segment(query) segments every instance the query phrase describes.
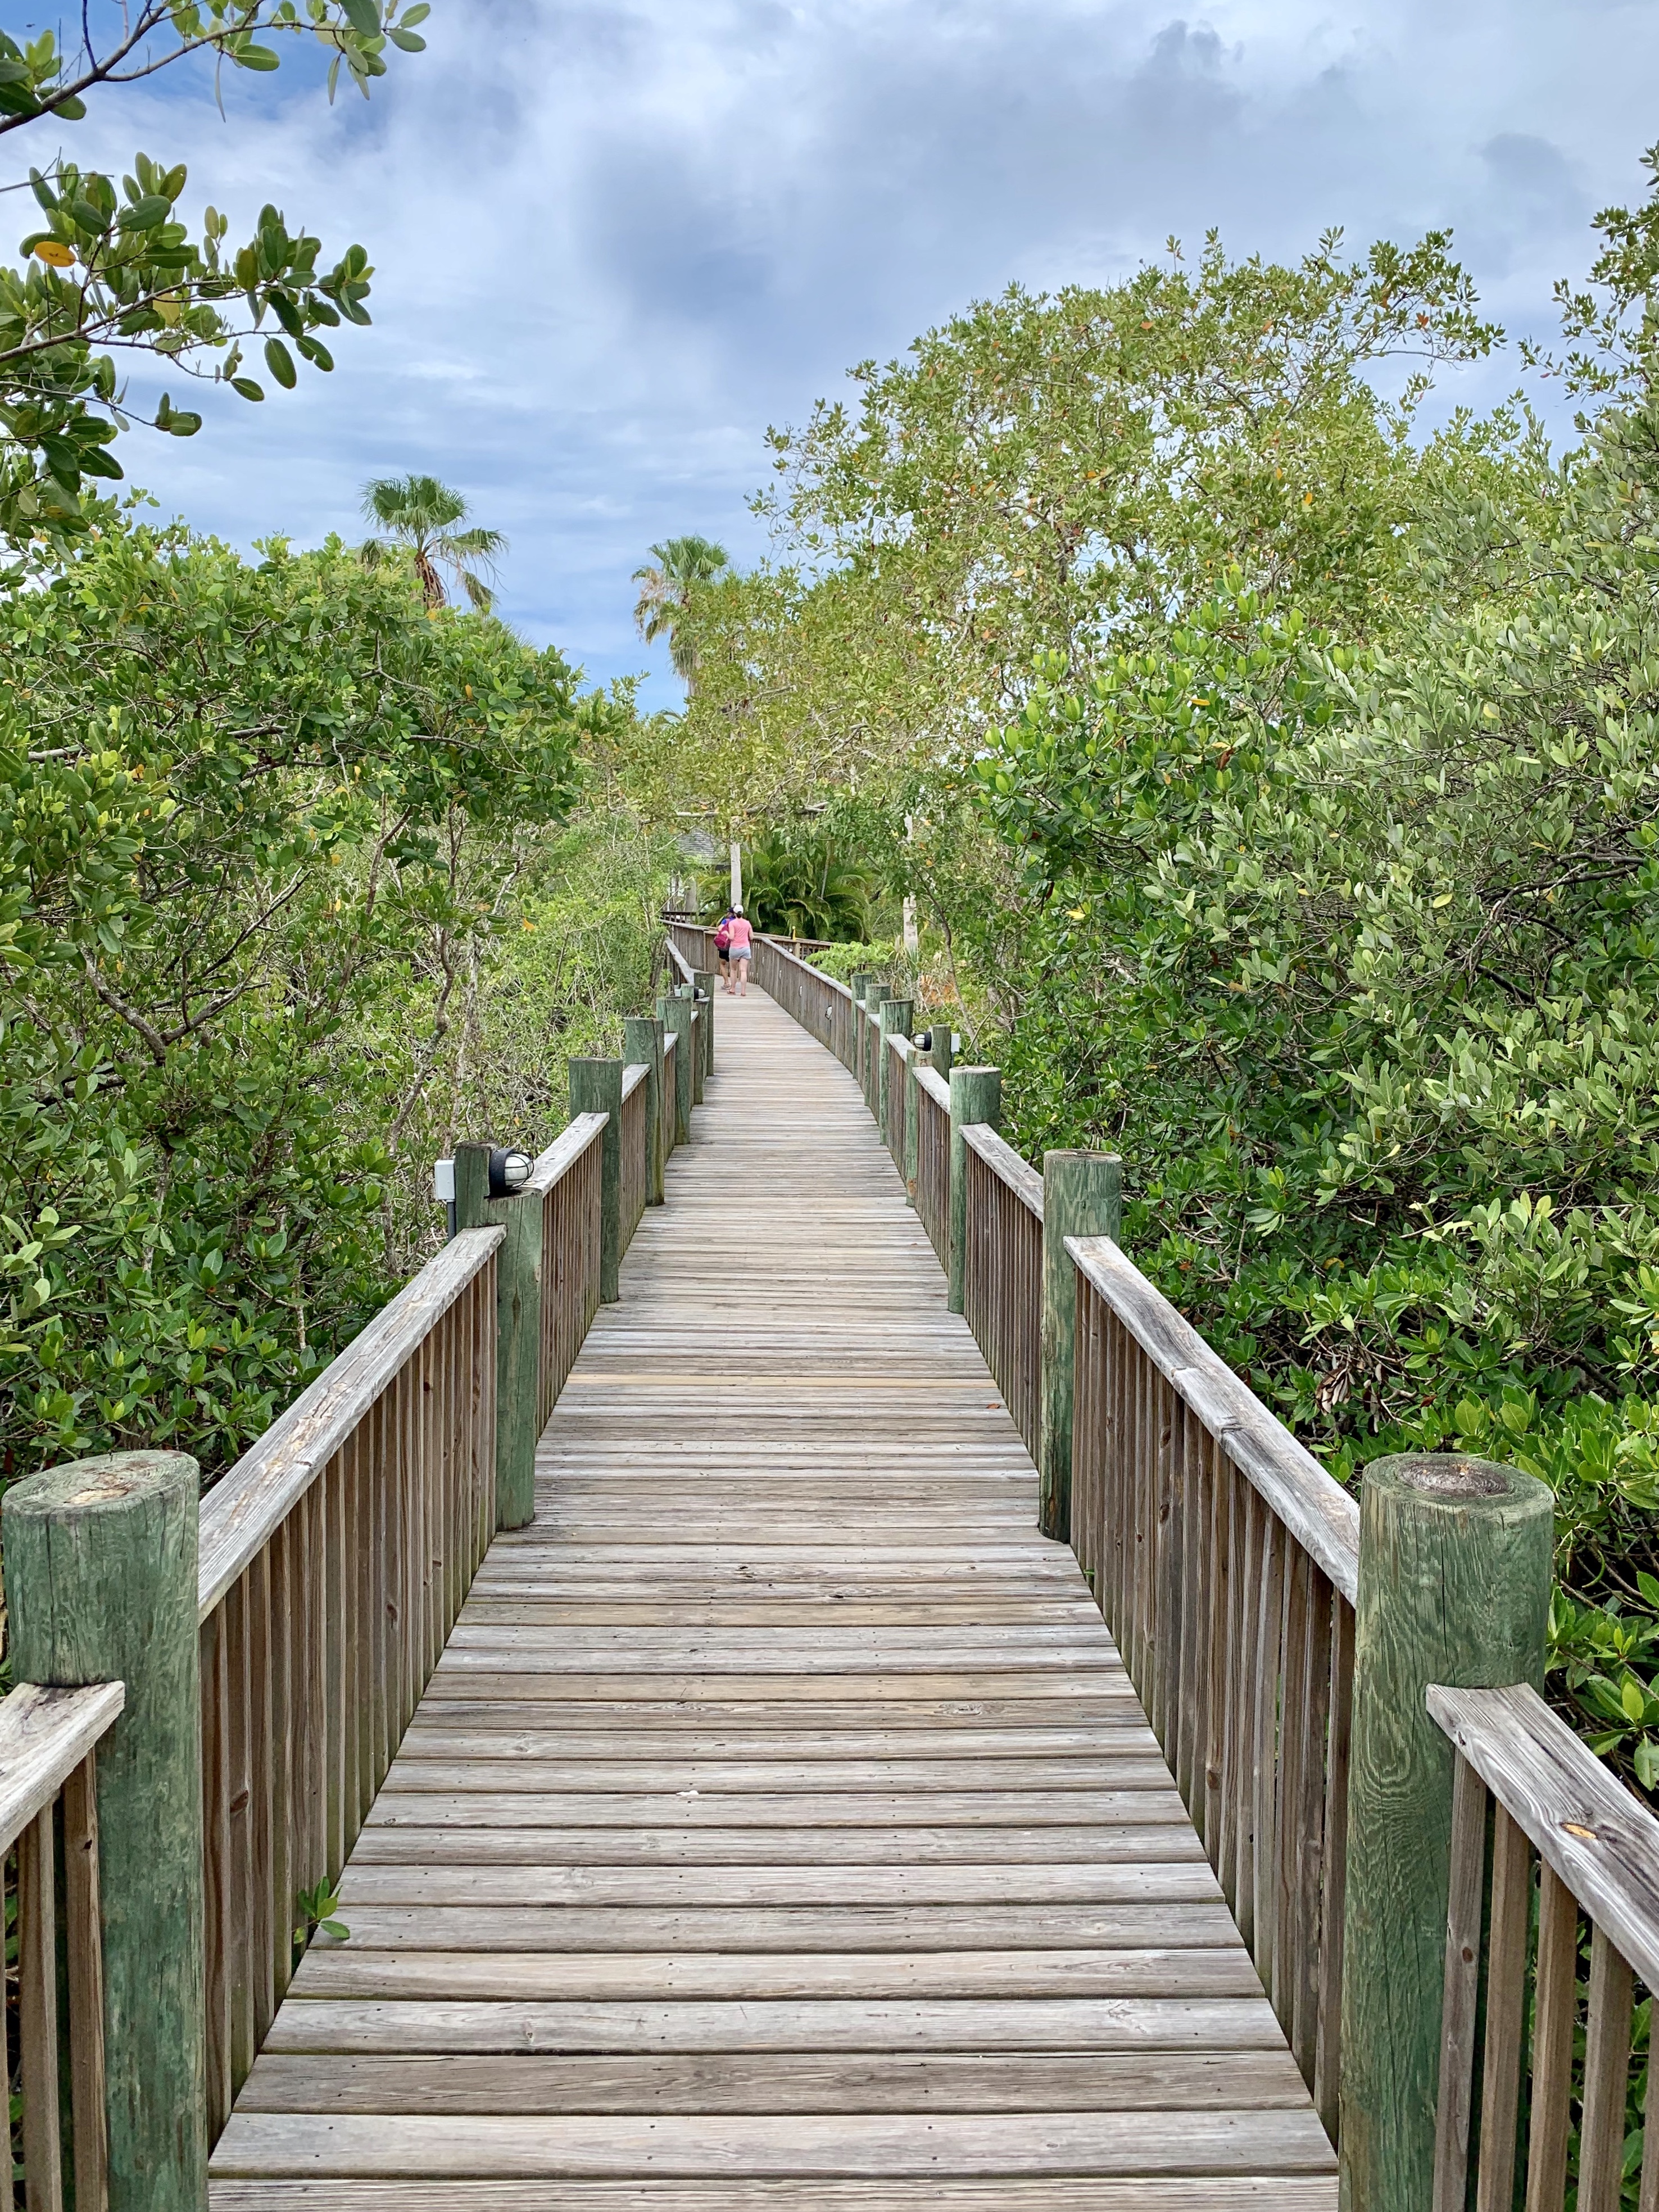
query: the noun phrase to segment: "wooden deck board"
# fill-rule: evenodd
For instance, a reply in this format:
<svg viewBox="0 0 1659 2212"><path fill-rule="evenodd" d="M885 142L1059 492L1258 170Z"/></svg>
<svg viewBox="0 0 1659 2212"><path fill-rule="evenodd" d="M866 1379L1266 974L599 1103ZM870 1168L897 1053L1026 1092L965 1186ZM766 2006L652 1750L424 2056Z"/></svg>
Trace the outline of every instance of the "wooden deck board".
<svg viewBox="0 0 1659 2212"><path fill-rule="evenodd" d="M343 1877L347 1943L313 1946L214 2157L215 2212L1195 2212L1199 2206L1334 2212L1334 2160L1073 1555L1035 1531L1035 1474L849 1076L760 994L716 1002L717 1065L690 1141L670 1163L668 1206L648 1211L540 1445L536 1523L496 1539Z"/></svg>

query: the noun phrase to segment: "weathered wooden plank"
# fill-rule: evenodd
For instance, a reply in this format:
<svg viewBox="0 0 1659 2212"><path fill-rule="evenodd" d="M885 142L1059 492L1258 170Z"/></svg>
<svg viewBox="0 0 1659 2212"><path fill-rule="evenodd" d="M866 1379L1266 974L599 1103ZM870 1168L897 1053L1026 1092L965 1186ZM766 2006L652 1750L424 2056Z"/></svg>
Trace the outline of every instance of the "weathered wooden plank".
<svg viewBox="0 0 1659 2212"><path fill-rule="evenodd" d="M447 1898L441 1903L368 1905L355 1885L349 1914L350 1957L386 1950L453 1953L756 1953L1052 1949L1162 1950L1175 1948L1230 1951L1237 1932L1222 1901L1182 1905L1163 1899L1136 1905L1020 1903L865 1905L761 1906L735 1893L717 1907L487 1905Z"/></svg>
<svg viewBox="0 0 1659 2212"><path fill-rule="evenodd" d="M349 2001L288 1997L266 2047L277 2051L440 2052L534 2052L598 2051L874 2051L1280 2050L1284 2040L1270 2008L1259 1995L1253 1999L1056 1998L996 2001L833 1999L626 2002Z"/></svg>
<svg viewBox="0 0 1659 2212"><path fill-rule="evenodd" d="M125 1700L125 1686L118 1682L79 1688L49 1687L24 1682L0 1702L0 1850L8 1849L30 1821L54 1800L63 1785L94 1748L121 1711Z"/></svg>
<svg viewBox="0 0 1659 2212"><path fill-rule="evenodd" d="M1260 1993L1248 1960L1237 1945L1206 1948L844 1951L783 1952L739 1948L724 1952L416 1951L363 1949L348 1943L312 1946L292 1984L297 1998L400 2002L505 2001L509 2002L699 2001L738 1998L779 2002L839 1996L870 2001L994 1996L998 2002L1049 1996L1115 1996L1160 2000L1255 1998Z"/></svg>
<svg viewBox="0 0 1659 2212"><path fill-rule="evenodd" d="M1030 2179L1022 2177L887 2179L878 2180L720 2178L706 2182L686 2178L558 2182L557 2212L1214 2212L1217 2185L1212 2177L1114 2179L1092 2176ZM545 2181L336 2181L321 2182L247 2179L216 2181L210 2188L210 2212L550 2212ZM1230 2175L1225 2182L1228 2207L1240 2212L1336 2212L1334 2177L1275 2175L1270 2177Z"/></svg>
<svg viewBox="0 0 1659 2212"><path fill-rule="evenodd" d="M635 1832L654 1826L738 1828L874 1827L886 1831L959 1825L999 1829L1012 1824L1110 1826L1121 1824L1187 1826L1185 1812L1171 1786L1163 1792L1107 1790L883 1794L799 1793L783 1796L677 1792L659 1796L492 1790L474 1787L455 1791L400 1790L386 1787L371 1813L368 1827L618 1827Z"/></svg>
<svg viewBox="0 0 1659 2212"><path fill-rule="evenodd" d="M553 1861L571 1864L802 1865L862 1865L1026 1863L1139 1864L1202 1861L1201 1848L1190 1828L1173 1820L1165 1823L1025 1826L969 1823L935 1827L876 1824L862 1827L638 1826L520 1826L390 1825L366 1826L353 1853L353 1864L429 1863L526 1864Z"/></svg>
<svg viewBox="0 0 1659 2212"><path fill-rule="evenodd" d="M1202 1860L1066 1862L1012 1859L960 1863L836 1864L647 1864L486 1862L465 1856L464 1838L459 1850L433 1863L353 1858L341 1892L344 1905L612 1907L647 1907L659 1911L737 1906L757 1914L782 1906L861 1908L948 1906L957 1911L1053 1903L1075 1910L1134 1905L1180 1905L1219 1901L1214 1878Z"/></svg>
<svg viewBox="0 0 1659 2212"><path fill-rule="evenodd" d="M1279 2051L1237 2051L1224 2054L1163 2051L1026 2056L766 2053L549 2057L370 2057L266 2054L258 2061L240 2104L242 2111L477 2113L717 2112L1085 2112L1196 2109L1303 2109L1306 2093L1292 2063Z"/></svg>
<svg viewBox="0 0 1659 2212"><path fill-rule="evenodd" d="M1284 2171L1328 2172L1330 2148L1310 2113L1145 2112L1135 2114L957 2115L945 2132L921 2116L665 2116L654 2118L491 2115L337 2116L320 2141L314 2124L281 2115L238 2115L216 2148L214 2170L224 2175L329 2172L348 2178L422 2178L438 2169L459 2177L557 2178L651 2172L698 2179L719 2173L884 2177L1076 2172L1080 2166L1107 2176L1157 2173L1177 2160L1188 2174L1254 2172L1267 2162Z"/></svg>

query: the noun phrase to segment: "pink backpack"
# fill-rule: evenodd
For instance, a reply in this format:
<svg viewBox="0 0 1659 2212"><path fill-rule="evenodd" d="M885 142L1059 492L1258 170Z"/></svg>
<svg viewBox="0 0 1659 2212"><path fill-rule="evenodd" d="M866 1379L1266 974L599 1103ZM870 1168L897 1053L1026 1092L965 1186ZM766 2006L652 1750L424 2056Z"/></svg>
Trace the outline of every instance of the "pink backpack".
<svg viewBox="0 0 1659 2212"><path fill-rule="evenodd" d="M717 951L725 951L728 949L731 942L731 934L729 924L722 919L714 933L714 942Z"/></svg>

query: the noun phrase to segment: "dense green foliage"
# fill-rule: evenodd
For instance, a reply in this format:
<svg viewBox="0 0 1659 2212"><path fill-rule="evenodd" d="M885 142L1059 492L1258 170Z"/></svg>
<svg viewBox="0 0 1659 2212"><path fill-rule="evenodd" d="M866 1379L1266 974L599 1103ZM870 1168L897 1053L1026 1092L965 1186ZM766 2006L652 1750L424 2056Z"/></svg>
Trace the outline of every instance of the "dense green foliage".
<svg viewBox="0 0 1659 2212"><path fill-rule="evenodd" d="M435 1140L476 1126L477 1047L505 942L523 994L555 885L548 842L577 798L579 744L618 719L604 702L577 699L570 670L485 617L428 611L405 575L370 573L341 544L297 555L275 542L252 564L218 545L110 518L48 584L0 599L0 940L7 994L0 1044L0 1268L9 1297L2 1436L6 1473L118 1443L176 1443L221 1465L374 1308L419 1248L416 1207ZM520 1040L545 1082L516 1115L514 1132L556 1128L556 1024Z"/></svg>
<svg viewBox="0 0 1659 2212"><path fill-rule="evenodd" d="M755 732L756 784L781 819L802 803L892 891L917 897L928 988L948 975L976 1056L1001 1062L1010 1133L1030 1158L1053 1144L1106 1143L1124 1154L1134 1256L1344 1479L1378 1452L1410 1446L1475 1448L1540 1474L1560 1499L1556 1651L1596 1742L1651 1783L1659 1763L1659 1106L1651 1015L1659 963L1659 404L1653 289L1659 264L1659 202L1608 214L1589 291L1564 293L1571 379L1594 410L1564 459L1524 417L1461 418L1425 441L1372 387L1379 351L1477 351L1491 339L1442 240L1345 271L1327 248L1297 271L1230 266L1212 244L1196 274L1146 271L1114 293L975 308L864 383L861 416L821 408L804 437L775 441L787 483L775 510L799 562L700 601L700 715Z"/></svg>
<svg viewBox="0 0 1659 2212"><path fill-rule="evenodd" d="M758 929L794 938L842 939L862 937L869 927L873 887L871 878L818 826L794 823L764 836L744 848L742 864L744 911ZM726 909L726 896L716 887L711 890L708 904L716 915Z"/></svg>
<svg viewBox="0 0 1659 2212"><path fill-rule="evenodd" d="M131 173L118 179L60 159L28 171L35 226L21 240L21 268L0 267L0 548L32 542L61 547L88 527L85 480L119 479L125 472L110 447L136 415L176 436L194 435L203 419L164 392L148 411L128 398L119 365L147 356L185 375L228 384L246 400L263 401L265 387L244 370L243 347L262 331L264 369L279 387L295 387L299 359L325 373L333 364L323 331L365 323L371 270L364 248L355 245L327 269L318 237L289 230L275 205L264 206L252 236L240 247L228 246L229 219L209 206L197 240L179 211L187 170L138 153ZM400 9L394 0L149 0L119 9L87 0L78 47L61 49L50 31L24 46L0 32L0 136L80 120L94 88L137 81L194 55L255 73L276 70L281 56L264 38L313 37L331 51L330 97L343 65L363 92L385 70L386 45L416 52L425 45L414 27L430 13L424 0Z"/></svg>

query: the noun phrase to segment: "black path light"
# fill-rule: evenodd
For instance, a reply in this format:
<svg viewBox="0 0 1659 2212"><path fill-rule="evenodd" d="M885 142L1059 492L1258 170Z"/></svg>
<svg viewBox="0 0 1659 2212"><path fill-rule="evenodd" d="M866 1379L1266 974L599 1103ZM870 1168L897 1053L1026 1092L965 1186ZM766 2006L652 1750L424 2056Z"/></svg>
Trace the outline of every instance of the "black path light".
<svg viewBox="0 0 1659 2212"><path fill-rule="evenodd" d="M486 1194L491 1200L517 1196L528 1183L533 1172L533 1161L528 1153L515 1148L494 1147L489 1151ZM434 1163L433 1197L446 1206L448 1237L453 1239L457 1231L455 1163L453 1157L445 1157Z"/></svg>
<svg viewBox="0 0 1659 2212"><path fill-rule="evenodd" d="M532 1157L521 1150L497 1147L491 1150L489 1168L489 1195L493 1200L516 1195L528 1182L533 1170Z"/></svg>

